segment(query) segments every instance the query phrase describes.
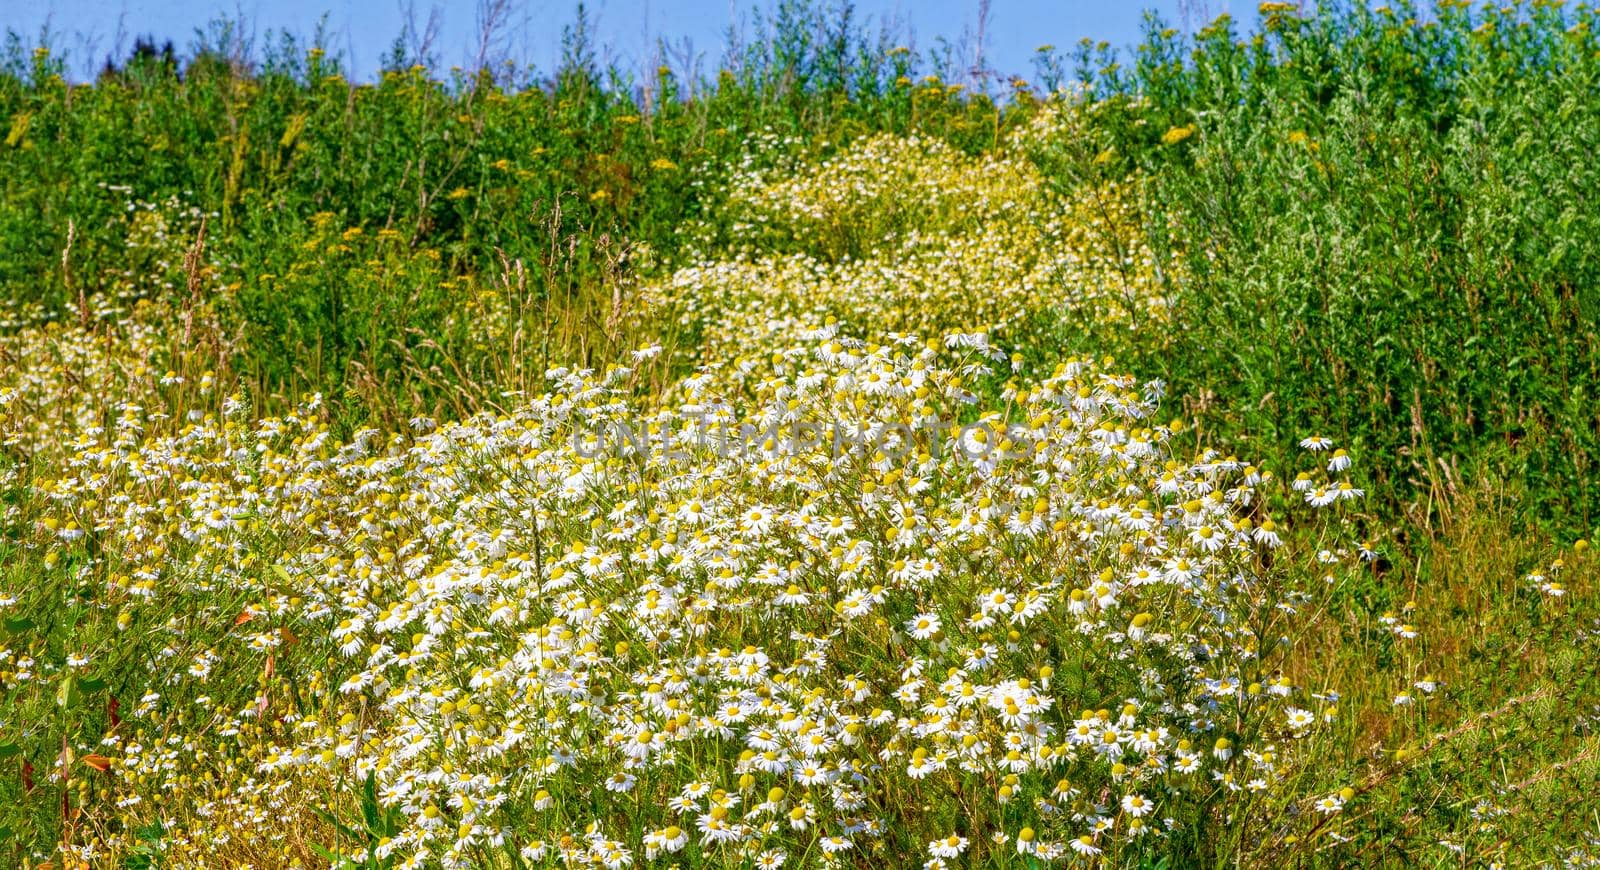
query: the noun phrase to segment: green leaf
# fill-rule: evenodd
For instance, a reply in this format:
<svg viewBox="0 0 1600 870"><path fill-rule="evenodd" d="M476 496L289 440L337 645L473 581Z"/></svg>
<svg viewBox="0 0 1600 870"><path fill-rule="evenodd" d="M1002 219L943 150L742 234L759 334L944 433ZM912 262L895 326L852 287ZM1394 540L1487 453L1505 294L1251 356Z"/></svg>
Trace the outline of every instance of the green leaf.
<svg viewBox="0 0 1600 870"><path fill-rule="evenodd" d="M340 820L325 808L312 808L313 814L332 826L344 836L356 841L363 839L358 832Z"/></svg>
<svg viewBox="0 0 1600 870"><path fill-rule="evenodd" d="M63 675L56 697L58 706L64 709L69 709L81 703L81 691L77 678L71 674Z"/></svg>
<svg viewBox="0 0 1600 870"><path fill-rule="evenodd" d="M33 628L35 624L32 620L25 617L7 617L4 621L5 628L13 634L25 632Z"/></svg>
<svg viewBox="0 0 1600 870"><path fill-rule="evenodd" d="M22 750L19 746L13 743L0 743L0 759L13 757L20 754Z"/></svg>
<svg viewBox="0 0 1600 870"><path fill-rule="evenodd" d="M367 830L373 838L381 838L386 832L380 827L380 816L376 793L375 773L370 770L363 784L362 803L362 811Z"/></svg>
<svg viewBox="0 0 1600 870"><path fill-rule="evenodd" d="M309 847L320 856L329 862L331 866L338 866L343 862L343 858L336 853L319 844L313 843L308 843Z"/></svg>
<svg viewBox="0 0 1600 870"><path fill-rule="evenodd" d="M97 692L105 689L108 685L107 681L99 678L85 677L80 682L81 689L85 692Z"/></svg>

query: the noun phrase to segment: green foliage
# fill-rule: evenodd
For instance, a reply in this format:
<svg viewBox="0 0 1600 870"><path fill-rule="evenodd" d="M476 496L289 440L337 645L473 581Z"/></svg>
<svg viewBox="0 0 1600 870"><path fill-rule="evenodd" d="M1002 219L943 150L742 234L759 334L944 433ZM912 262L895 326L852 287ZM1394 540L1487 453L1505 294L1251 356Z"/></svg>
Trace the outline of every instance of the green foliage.
<svg viewBox="0 0 1600 870"><path fill-rule="evenodd" d="M359 862L343 854L337 849L314 845L313 849L333 867L343 870L387 870L397 864L392 857L379 857L378 846L399 834L403 827L403 815L398 808L382 806L378 800L375 774L369 772L361 787L359 798L361 817L358 823L346 823L327 810L319 809L315 813L345 838L359 845L364 856ZM516 852L510 851L515 860Z"/></svg>
<svg viewBox="0 0 1600 870"><path fill-rule="evenodd" d="M359 397L340 413L352 423L410 412L457 411L453 393L416 372L485 372L490 364L467 334L483 322L467 286L488 287L517 261L532 269L531 301L540 302L562 286L605 286L621 246L671 259L687 220L715 220L726 186L716 184L750 155L749 139L770 131L803 150L881 131L937 135L971 152L994 142L998 111L992 102L920 80L923 59L821 4L785 1L712 80L699 81L662 66L647 83L596 66L583 19L568 31L565 64L545 81L458 72L441 81L398 54L374 84L354 84L335 57L285 38L254 59L232 22L215 23L187 63L168 62L150 46L87 86L67 83L61 58L45 49L29 54L14 34L0 73L0 299L41 305L51 316L116 288L129 263L128 200L160 203L174 197L210 216L205 243L218 284L238 292L215 300L225 334L241 337L232 363L272 408L283 409L308 390L322 390L335 404ZM348 230L366 234L330 256L324 237ZM197 227L173 245L178 256L194 243Z"/></svg>
<svg viewBox="0 0 1600 870"><path fill-rule="evenodd" d="M1461 458L1470 469L1528 481L1534 514L1563 528L1587 530L1598 517L1600 434L1600 221L1586 204L1600 194L1600 170L1589 156L1600 146L1600 52L1594 10L1534 2L1479 10L1446 2L1427 15L1405 3L1386 9L1331 5L1306 18L1273 11L1258 33L1240 36L1225 18L1188 42L1153 19L1132 76L1101 81L1098 141L1064 144L1050 157L1064 185L1090 174L1144 169L1144 208L1151 244L1173 267L1174 323L1130 337L1096 335L1094 341L1121 343L1143 371L1163 371L1195 409L1227 409L1206 417L1217 440L1271 459L1287 456L1298 438L1319 431L1358 448L1376 467L1380 494L1410 498L1437 482L1441 462ZM1117 158L1099 166L1090 160L1108 147ZM1174 127L1193 131L1189 138L1164 137Z"/></svg>
<svg viewBox="0 0 1600 870"><path fill-rule="evenodd" d="M1592 830L1597 749L1595 564L1574 547L1571 595L1546 592L1531 577L1600 513L1600 220L1591 204L1600 196L1600 50L1594 10L1537 2L1477 10L1448 1L1429 11L1330 4L1305 18L1268 3L1260 32L1240 35L1225 18L1189 39L1155 20L1128 66L1102 43L1038 57L1044 87L1087 81L1092 99L1057 95L1084 119L1029 153L1067 201L1098 215L1125 289L1149 272L1164 286L1153 314L1132 297L1118 319L1050 311L1039 315L1073 352L1115 354L1125 368L1164 378L1209 445L1285 470L1304 462L1295 442L1315 431L1356 452L1374 496L1351 524L1392 546L1391 556L1325 577L1284 567L1286 585L1307 588L1308 629L1292 637L1299 685L1340 695L1324 752L1291 787L1228 819L1194 802L1168 840L1139 846L1142 867L1344 863L1401 866L1436 858L1448 840L1465 862L1548 860ZM794 176L878 133L919 136L972 156L992 149L1040 105L1024 88L1005 104L923 76L950 58L909 52L831 7L787 0L707 79L662 68L646 83L598 66L582 12L567 34L564 64L545 80L498 70L436 78L400 42L375 84L355 84L327 52L283 38L257 59L225 21L184 62L149 45L90 85L68 85L62 58L12 36L0 50L0 308L9 330L38 319L71 319L93 344L127 341L104 311L149 301L174 319L144 362L112 367L148 391L103 391L180 424L238 387L258 415L281 413L315 390L329 401L298 406L343 433L374 423L396 432L413 413L462 416L539 387L547 367L613 363L646 339L667 345L662 360L696 359L664 326L635 324L630 289L691 259L785 253L859 264L897 235L977 232L987 194L934 210L931 197L888 196L784 225L791 189L752 213L741 178ZM114 805L103 758L77 756L134 715L165 734L191 734L221 709L317 713L307 701L357 668L314 621L273 602L296 595L282 558L305 543L276 538L245 511L233 549L197 555L167 512L154 562L242 567L178 578L146 616L116 615L134 583L119 522L59 533L48 468L8 444L0 457L0 587L17 601L0 625L0 644L29 660L0 674L0 863L23 865L54 843L103 836L121 843L124 867L161 867L177 829L78 830L74 820ZM367 779L331 782L303 849L338 867L388 867L373 849L402 825ZM1098 699L1132 678L1106 649L1065 656L1066 630L1048 646L1063 690ZM1149 264L1122 234L1109 189L1137 191ZM167 688L184 667L229 646L203 695ZM1511 481L1517 498L1475 508L1462 479ZM1349 788L1344 815L1316 816L1309 800ZM1307 565L1329 543L1293 528L1290 545ZM920 832L896 827L887 836L902 856L921 850ZM251 739L291 743L290 725L272 716ZM1003 844L987 852L992 866L1039 866ZM761 334L736 321L729 343L766 350ZM749 324L766 320L776 293L760 283ZM1063 349L1043 340L1017 358L1054 362ZM1436 676L1439 688L1405 706L1392 698ZM246 770L261 761L226 743L221 761ZM999 827L1016 827L1035 792L1024 791ZM966 816L958 802L936 820L953 831ZM727 314L734 300L713 294L704 312ZM1392 627L1401 618L1423 627L1409 639ZM35 367L71 369L65 352ZM915 174L900 189L945 182Z"/></svg>

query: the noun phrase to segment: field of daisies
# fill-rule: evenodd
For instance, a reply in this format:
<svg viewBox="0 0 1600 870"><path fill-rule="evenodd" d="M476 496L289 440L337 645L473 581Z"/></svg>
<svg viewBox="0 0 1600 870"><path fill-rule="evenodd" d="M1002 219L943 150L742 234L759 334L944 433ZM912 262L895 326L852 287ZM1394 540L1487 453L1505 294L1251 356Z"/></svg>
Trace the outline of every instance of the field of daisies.
<svg viewBox="0 0 1600 870"><path fill-rule="evenodd" d="M13 35L0 57L0 810L0 865L19 868L1062 867L1600 867L1600 572L1589 546L1600 506L1600 221L1585 204L1600 196L1600 37L1594 10L1554 3L1305 10L1267 2L1253 31L1222 18L1186 33L1153 18L1137 51L1041 48L1031 79L971 75L829 7L787 1L711 75L663 66L642 83L598 66L579 12L560 71L440 72L404 41L368 84L321 45L217 21L185 52L145 43L82 82L64 54Z"/></svg>

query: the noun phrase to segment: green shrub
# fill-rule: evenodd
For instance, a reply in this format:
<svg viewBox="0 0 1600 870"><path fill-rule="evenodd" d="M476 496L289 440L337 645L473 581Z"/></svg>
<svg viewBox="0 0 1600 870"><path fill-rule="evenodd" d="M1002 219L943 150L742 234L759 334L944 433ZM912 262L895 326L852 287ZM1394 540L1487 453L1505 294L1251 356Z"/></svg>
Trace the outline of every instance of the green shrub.
<svg viewBox="0 0 1600 870"><path fill-rule="evenodd" d="M1600 51L1593 10L1537 2L1477 11L1447 2L1429 16L1406 4L1378 10L1333 5L1303 19L1267 3L1262 31L1242 37L1224 18L1188 42L1153 19L1135 70L1099 75L1098 139L1062 144L1044 157L1061 184L1143 168L1145 219L1151 242L1187 279L1172 284L1174 322L1134 336L1095 335L1092 341L1121 346L1142 371L1165 371L1176 393L1196 407L1228 409L1208 418L1217 439L1279 458L1308 432L1322 432L1364 451L1385 495L1422 499L1440 476L1440 462L1464 461L1469 469L1527 481L1537 517L1580 530L1595 522L1600 494L1592 479L1600 456L1600 331L1600 221L1591 205L1600 194L1600 171L1590 157L1600 145Z"/></svg>

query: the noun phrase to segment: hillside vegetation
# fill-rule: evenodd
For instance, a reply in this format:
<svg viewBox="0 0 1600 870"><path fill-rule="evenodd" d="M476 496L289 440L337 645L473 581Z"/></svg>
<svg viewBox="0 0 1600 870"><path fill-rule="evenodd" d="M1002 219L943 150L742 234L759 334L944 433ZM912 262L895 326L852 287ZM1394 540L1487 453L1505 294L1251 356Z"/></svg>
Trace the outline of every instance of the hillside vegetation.
<svg viewBox="0 0 1600 870"><path fill-rule="evenodd" d="M644 83L596 64L580 12L555 73L435 71L400 50L369 84L321 48L283 38L252 54L223 22L184 57L143 48L87 84L68 82L64 57L12 35L0 68L0 864L23 867L979 866L1595 866L1600 863L1600 619L1593 552L1600 458L1600 38L1593 9L1557 3L1261 9L1261 27L1244 33L1225 17L1186 35L1153 17L1132 56L1092 43L1040 50L1031 80L953 74L949 53L915 52L836 9L788 1L712 76L661 70Z"/></svg>

